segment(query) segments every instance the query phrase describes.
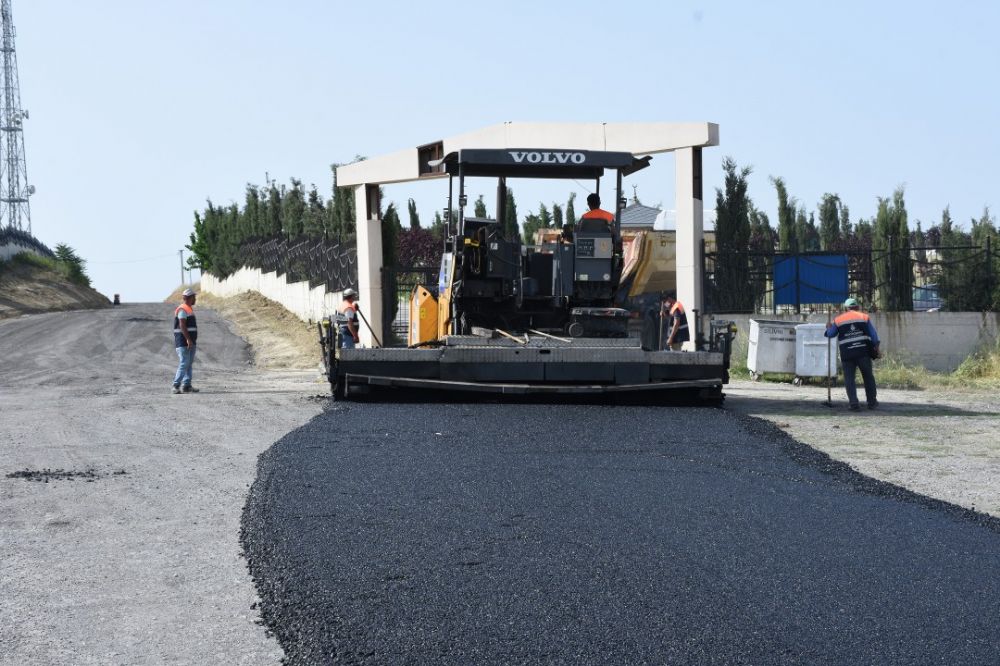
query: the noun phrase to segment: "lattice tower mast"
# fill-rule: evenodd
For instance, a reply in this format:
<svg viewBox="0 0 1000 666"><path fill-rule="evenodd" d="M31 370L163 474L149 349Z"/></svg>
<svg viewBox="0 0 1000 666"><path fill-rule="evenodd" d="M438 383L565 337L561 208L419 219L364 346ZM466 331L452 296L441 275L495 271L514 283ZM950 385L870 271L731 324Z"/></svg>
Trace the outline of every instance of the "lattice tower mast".
<svg viewBox="0 0 1000 666"><path fill-rule="evenodd" d="M34 186L28 186L22 124L29 114L21 108L15 43L15 31L12 18L11 0L0 0L0 11L2 15L2 39L3 89L2 109L0 109L0 183L0 228L7 227L31 232L29 196L34 193Z"/></svg>

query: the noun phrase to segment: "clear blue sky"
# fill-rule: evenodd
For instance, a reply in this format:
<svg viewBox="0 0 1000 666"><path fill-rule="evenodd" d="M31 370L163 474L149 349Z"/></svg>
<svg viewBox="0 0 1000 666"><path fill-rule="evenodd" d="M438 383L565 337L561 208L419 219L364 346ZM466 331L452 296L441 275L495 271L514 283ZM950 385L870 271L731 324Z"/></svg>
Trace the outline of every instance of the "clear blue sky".
<svg viewBox="0 0 1000 666"><path fill-rule="evenodd" d="M96 0L13 0L23 106L31 111L25 134L29 181L39 190L32 200L33 232L46 244L69 243L84 257L97 289L129 300L162 300L181 280L178 256L207 197L218 203L241 201L245 183L295 176L329 194L329 165L361 154L373 156L504 121L708 121L720 123L721 146L705 151L706 210L713 208L724 155L753 166L749 195L775 221L775 195L767 177L784 176L791 194L813 211L824 192L836 192L849 205L853 219L873 216L877 199L905 183L911 226L935 223L946 204L963 224L989 204L999 207L1000 91L998 87L1000 3L990 2L639 2L366 2L223 0ZM673 208L673 159L665 155L635 179L641 201ZM408 196L416 197L425 222L444 202L444 188L427 183L414 188L389 187L386 196L404 207ZM569 189L515 188L521 215L541 201L564 202Z"/></svg>

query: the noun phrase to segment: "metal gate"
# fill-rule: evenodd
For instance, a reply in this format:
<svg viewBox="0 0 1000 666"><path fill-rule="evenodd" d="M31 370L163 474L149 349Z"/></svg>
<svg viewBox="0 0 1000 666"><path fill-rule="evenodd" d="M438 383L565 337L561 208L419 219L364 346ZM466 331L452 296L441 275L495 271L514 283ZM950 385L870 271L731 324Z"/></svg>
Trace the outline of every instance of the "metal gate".
<svg viewBox="0 0 1000 666"><path fill-rule="evenodd" d="M422 285L436 295L439 269L430 267L396 267L382 267L383 309L383 327L382 342L385 347L406 347L409 328L409 305L411 296L415 287Z"/></svg>

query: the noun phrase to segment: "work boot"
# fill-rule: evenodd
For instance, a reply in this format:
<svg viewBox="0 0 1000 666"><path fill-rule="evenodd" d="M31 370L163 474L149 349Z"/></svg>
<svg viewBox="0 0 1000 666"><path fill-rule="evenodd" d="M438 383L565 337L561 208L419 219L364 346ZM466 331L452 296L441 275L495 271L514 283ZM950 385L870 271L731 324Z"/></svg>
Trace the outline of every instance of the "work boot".
<svg viewBox="0 0 1000 666"><path fill-rule="evenodd" d="M852 404L848 407L850 411L860 411L860 405L858 404Z"/></svg>
<svg viewBox="0 0 1000 666"><path fill-rule="evenodd" d="M868 402L868 409L871 410L878 408L879 404L880 403L876 400L872 400L874 401Z"/></svg>
<svg viewBox="0 0 1000 666"><path fill-rule="evenodd" d="M185 385L182 389L183 393L195 393L200 392L200 390L190 385Z"/></svg>
<svg viewBox="0 0 1000 666"><path fill-rule="evenodd" d="M172 388L172 394L179 394L182 392L180 387L176 385L175 384Z"/></svg>

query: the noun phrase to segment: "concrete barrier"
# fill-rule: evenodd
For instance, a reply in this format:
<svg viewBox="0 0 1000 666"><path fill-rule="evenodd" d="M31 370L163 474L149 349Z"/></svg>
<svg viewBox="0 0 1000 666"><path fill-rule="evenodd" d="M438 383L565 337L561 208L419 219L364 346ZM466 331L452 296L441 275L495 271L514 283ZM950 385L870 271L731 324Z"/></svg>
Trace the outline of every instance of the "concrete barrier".
<svg viewBox="0 0 1000 666"><path fill-rule="evenodd" d="M10 241L0 245L0 260L7 261L17 254L26 253L41 254L35 248L20 244L16 241Z"/></svg>
<svg viewBox="0 0 1000 666"><path fill-rule="evenodd" d="M313 323L335 313L342 300L342 291L331 292L327 290L325 285L311 288L308 281L288 283L284 276L273 272L263 273L258 269L243 268L224 279L219 279L206 273L201 276L201 288L203 292L222 297L229 297L251 291L259 293L267 298L280 304L305 322Z"/></svg>
<svg viewBox="0 0 1000 666"><path fill-rule="evenodd" d="M892 312L870 314L881 340L883 352L899 357L908 363L922 366L931 371L952 372L969 356L977 351L997 344L1000 327L1000 313L960 312ZM774 315L718 314L714 318L734 320L739 330L736 348L746 354L750 318L803 323L826 323L828 317L824 312L808 315Z"/></svg>
<svg viewBox="0 0 1000 666"><path fill-rule="evenodd" d="M1000 313L958 312L894 312L871 314L872 319L881 339L884 352L936 372L952 372L969 356L977 351L996 344L1000 333ZM202 275L201 287L204 292L223 297L254 291L280 304L304 321L311 323L335 313L342 300L342 291L330 292L323 285L311 289L308 282L288 282L276 273L263 273L258 269L243 268L222 281L209 274ZM739 330L735 348L745 356L737 362L745 362L750 318L806 323L826 323L827 315L823 313L795 315L776 315L718 314L714 318L734 320Z"/></svg>

